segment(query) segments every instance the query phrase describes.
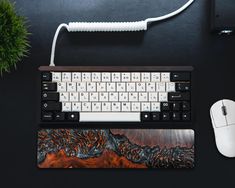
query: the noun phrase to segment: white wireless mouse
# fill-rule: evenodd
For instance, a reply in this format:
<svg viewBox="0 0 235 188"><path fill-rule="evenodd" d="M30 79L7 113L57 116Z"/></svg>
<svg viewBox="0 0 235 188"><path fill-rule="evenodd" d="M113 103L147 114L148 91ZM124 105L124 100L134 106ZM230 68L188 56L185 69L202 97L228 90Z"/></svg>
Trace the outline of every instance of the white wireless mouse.
<svg viewBox="0 0 235 188"><path fill-rule="evenodd" d="M224 99L219 101L212 105L210 112L212 123L215 135L216 145L220 153L227 157L235 157L235 102L231 100Z"/></svg>

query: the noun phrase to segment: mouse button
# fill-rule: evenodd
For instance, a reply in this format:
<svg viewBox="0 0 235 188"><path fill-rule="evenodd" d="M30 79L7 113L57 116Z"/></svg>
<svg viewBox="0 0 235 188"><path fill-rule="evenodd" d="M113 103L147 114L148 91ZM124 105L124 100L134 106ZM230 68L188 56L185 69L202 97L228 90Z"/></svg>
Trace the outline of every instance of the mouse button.
<svg viewBox="0 0 235 188"><path fill-rule="evenodd" d="M222 109L223 104L222 101L219 101L215 103L211 108L211 116L213 123L214 128L218 128L220 127L227 126L227 123L226 118L223 114Z"/></svg>
<svg viewBox="0 0 235 188"><path fill-rule="evenodd" d="M226 113L227 113L225 117L226 117L226 120L228 125L235 124L235 102L230 100L223 100L223 105L224 105L226 109Z"/></svg>
<svg viewBox="0 0 235 188"><path fill-rule="evenodd" d="M217 129L215 129L215 135L216 143L217 147L221 154L222 154L227 157L235 157L235 126L225 126L225 127Z"/></svg>

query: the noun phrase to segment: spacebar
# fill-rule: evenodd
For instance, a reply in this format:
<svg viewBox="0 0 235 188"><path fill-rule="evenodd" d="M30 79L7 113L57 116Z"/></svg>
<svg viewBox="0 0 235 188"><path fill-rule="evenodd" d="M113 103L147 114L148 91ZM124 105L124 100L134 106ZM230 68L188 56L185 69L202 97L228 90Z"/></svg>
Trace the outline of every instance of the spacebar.
<svg viewBox="0 0 235 188"><path fill-rule="evenodd" d="M80 122L139 122L141 121L140 114L139 112L135 113L137 112L118 112L120 113L112 112L80 112Z"/></svg>

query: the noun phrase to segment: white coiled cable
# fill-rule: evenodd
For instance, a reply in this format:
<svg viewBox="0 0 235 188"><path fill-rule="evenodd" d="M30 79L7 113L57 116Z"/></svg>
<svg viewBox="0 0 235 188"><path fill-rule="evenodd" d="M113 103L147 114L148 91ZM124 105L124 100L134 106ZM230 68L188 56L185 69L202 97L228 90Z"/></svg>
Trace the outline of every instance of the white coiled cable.
<svg viewBox="0 0 235 188"><path fill-rule="evenodd" d="M149 18L145 20L141 21L131 22L70 22L69 24L65 24L65 23L59 25L55 33L53 40L51 52L50 66L55 66L54 61L56 43L59 33L62 28L66 28L68 32L121 32L128 31L132 32L137 31L143 31L147 30L148 24L148 23L155 22L167 19L172 17L180 13L190 6L194 1L195 0L189 0L187 3L177 10L173 12L166 15L154 18Z"/></svg>
<svg viewBox="0 0 235 188"><path fill-rule="evenodd" d="M138 31L147 30L147 23L144 21L137 21L135 22L70 22L68 25L68 31L71 32L115 32L132 31Z"/></svg>

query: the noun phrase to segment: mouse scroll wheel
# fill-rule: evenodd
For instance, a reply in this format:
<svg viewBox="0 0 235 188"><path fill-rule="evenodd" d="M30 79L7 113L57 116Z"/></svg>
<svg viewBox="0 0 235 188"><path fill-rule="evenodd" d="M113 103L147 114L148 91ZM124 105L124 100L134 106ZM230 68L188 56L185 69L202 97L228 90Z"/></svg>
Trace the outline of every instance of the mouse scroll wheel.
<svg viewBox="0 0 235 188"><path fill-rule="evenodd" d="M221 107L223 115L226 116L227 115L227 111L225 106L223 106Z"/></svg>

